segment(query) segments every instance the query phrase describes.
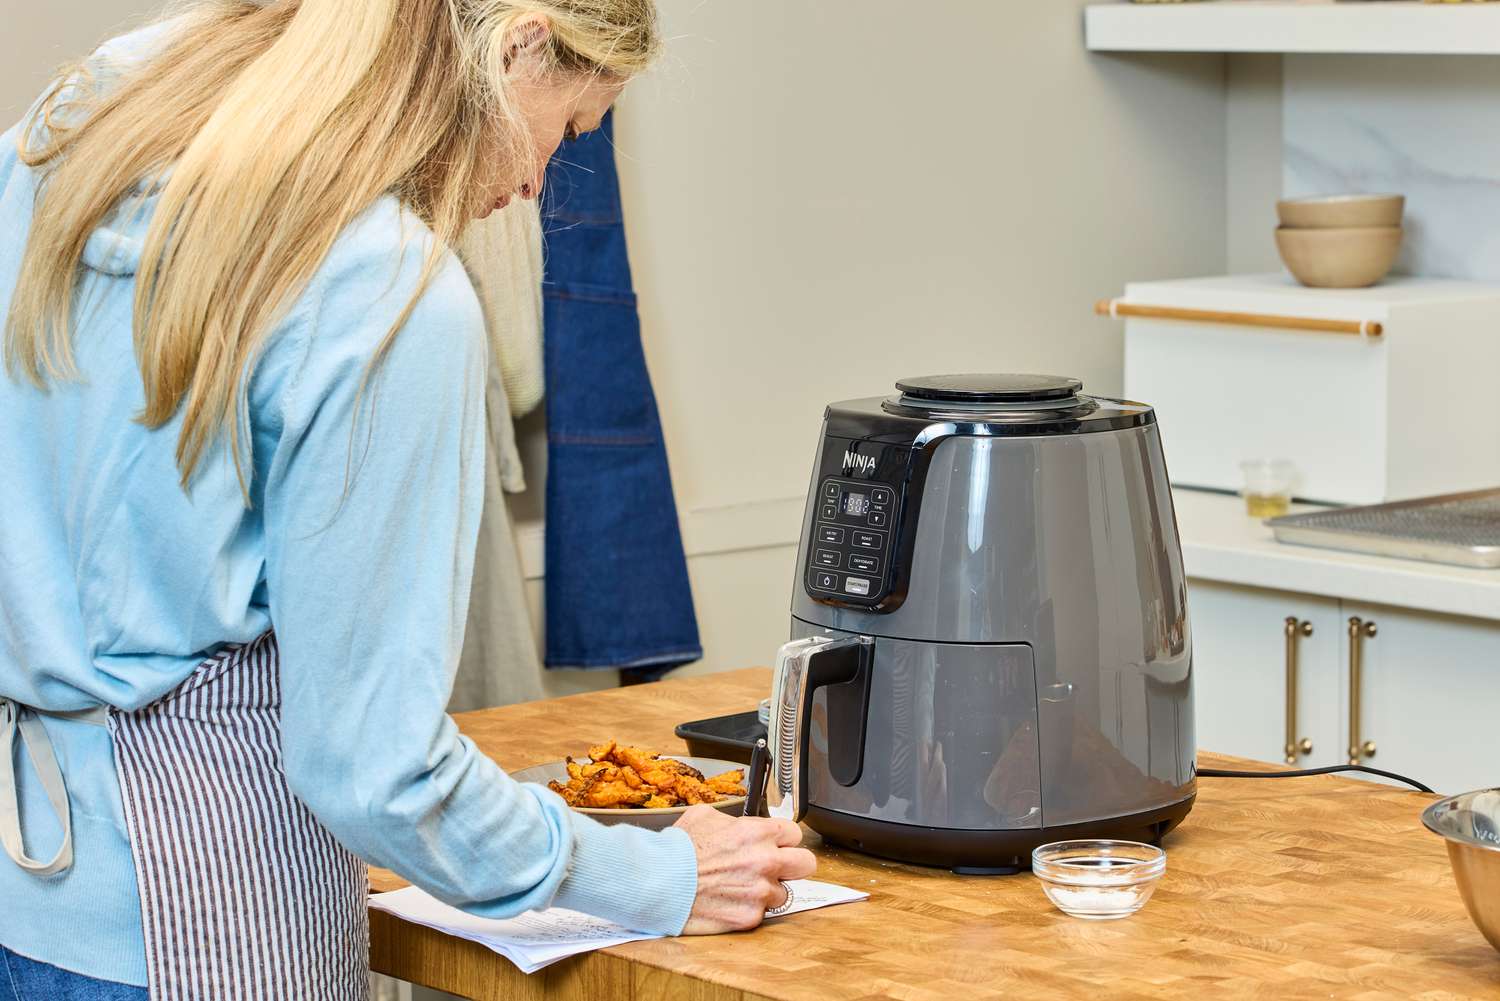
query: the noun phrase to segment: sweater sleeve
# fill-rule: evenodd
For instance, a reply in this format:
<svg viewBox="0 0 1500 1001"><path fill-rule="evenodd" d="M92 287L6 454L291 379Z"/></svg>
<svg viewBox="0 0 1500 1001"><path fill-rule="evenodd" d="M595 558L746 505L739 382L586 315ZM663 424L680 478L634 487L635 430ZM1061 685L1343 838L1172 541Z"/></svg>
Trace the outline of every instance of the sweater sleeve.
<svg viewBox="0 0 1500 1001"><path fill-rule="evenodd" d="M300 364L283 392L280 433L265 482L266 579L281 658L284 763L292 789L341 843L371 863L390 868L442 900L481 915L499 917L557 903L649 932L677 934L687 919L696 891L696 857L687 834L601 826L575 813L544 787L516 783L460 733L445 711L460 651L483 491L485 341L480 310L472 288L450 254L366 384L369 359L415 289L428 241L358 240L374 249L351 255L323 282ZM391 257L401 260L400 273L391 281Z"/></svg>

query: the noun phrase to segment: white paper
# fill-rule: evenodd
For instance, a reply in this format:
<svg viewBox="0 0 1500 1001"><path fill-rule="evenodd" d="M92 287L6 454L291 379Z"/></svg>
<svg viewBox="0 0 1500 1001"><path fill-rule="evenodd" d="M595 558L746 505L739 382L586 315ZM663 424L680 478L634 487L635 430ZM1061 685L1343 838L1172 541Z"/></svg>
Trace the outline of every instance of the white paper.
<svg viewBox="0 0 1500 1001"><path fill-rule="evenodd" d="M623 926L564 908L530 911L509 919L492 919L475 916L443 903L415 887L370 896L370 905L403 919L482 944L513 962L519 969L528 974L570 956L635 941L661 937L653 934L631 931ZM788 914L865 899L868 893L814 880L790 880L794 900Z"/></svg>
<svg viewBox="0 0 1500 1001"><path fill-rule="evenodd" d="M833 884L810 880L787 881L793 892L792 907L782 917L787 915L834 905L858 901L868 898L869 893Z"/></svg>

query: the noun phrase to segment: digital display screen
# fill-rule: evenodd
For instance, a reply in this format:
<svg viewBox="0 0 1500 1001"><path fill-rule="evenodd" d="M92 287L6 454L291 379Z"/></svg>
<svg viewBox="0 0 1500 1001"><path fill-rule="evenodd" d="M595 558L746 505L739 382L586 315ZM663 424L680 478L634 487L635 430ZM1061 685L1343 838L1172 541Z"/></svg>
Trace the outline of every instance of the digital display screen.
<svg viewBox="0 0 1500 1001"><path fill-rule="evenodd" d="M844 513L853 516L863 516L870 508L870 498L868 494L850 492L845 495L844 504Z"/></svg>

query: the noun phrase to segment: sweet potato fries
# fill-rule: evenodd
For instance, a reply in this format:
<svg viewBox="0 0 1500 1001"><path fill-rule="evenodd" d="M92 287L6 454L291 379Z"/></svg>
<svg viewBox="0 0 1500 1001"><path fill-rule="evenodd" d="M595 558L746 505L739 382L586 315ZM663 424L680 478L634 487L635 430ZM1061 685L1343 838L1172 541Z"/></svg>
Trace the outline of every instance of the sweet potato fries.
<svg viewBox="0 0 1500 1001"><path fill-rule="evenodd" d="M570 806L594 809L649 809L718 802L722 797L745 796L743 770L733 770L709 778L682 762L634 747L621 746L611 741L589 749L586 762L567 758L568 783L549 782L549 788L563 797Z"/></svg>

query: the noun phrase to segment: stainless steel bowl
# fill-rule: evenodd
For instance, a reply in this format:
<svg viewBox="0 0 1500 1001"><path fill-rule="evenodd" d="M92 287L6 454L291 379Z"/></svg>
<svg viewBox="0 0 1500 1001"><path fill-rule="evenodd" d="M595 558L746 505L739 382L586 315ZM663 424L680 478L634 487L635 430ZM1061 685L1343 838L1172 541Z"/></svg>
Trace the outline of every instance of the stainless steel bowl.
<svg viewBox="0 0 1500 1001"><path fill-rule="evenodd" d="M1493 947L1500 951L1500 789L1485 789L1452 796L1434 803L1423 812L1422 821L1427 828L1445 838L1451 864L1460 893L1472 920Z"/></svg>

